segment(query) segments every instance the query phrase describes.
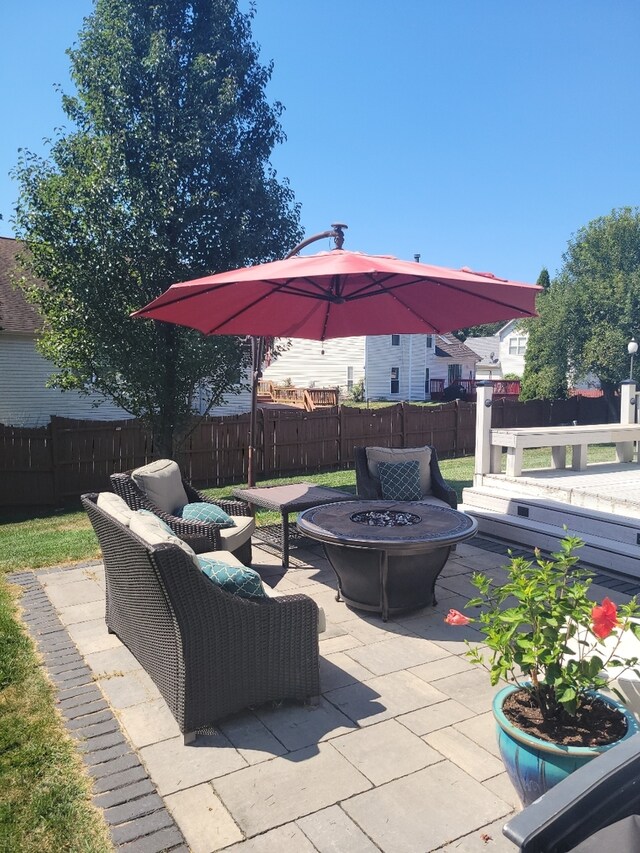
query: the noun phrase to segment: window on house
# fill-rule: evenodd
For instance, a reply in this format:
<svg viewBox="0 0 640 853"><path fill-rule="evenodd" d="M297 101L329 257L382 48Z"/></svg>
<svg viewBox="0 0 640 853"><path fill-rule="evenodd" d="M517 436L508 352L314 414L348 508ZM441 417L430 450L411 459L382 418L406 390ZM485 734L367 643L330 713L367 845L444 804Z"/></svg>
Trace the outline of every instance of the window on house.
<svg viewBox="0 0 640 853"><path fill-rule="evenodd" d="M524 355L526 352L527 338L523 336L524 337L514 337L509 338L509 355Z"/></svg>
<svg viewBox="0 0 640 853"><path fill-rule="evenodd" d="M432 350L433 348L434 335L426 335L426 349L428 350Z"/></svg>
<svg viewBox="0 0 640 853"><path fill-rule="evenodd" d="M347 366L347 391L350 392L353 390L353 385L354 383L353 378L354 374L354 370L353 366Z"/></svg>
<svg viewBox="0 0 640 853"><path fill-rule="evenodd" d="M398 334L395 334L391 335L391 345L394 346L399 346L400 344L400 335Z"/></svg>
<svg viewBox="0 0 640 853"><path fill-rule="evenodd" d="M460 380L462 376L462 366L459 364L449 364L448 367L448 383L449 385Z"/></svg>
<svg viewBox="0 0 640 853"><path fill-rule="evenodd" d="M426 396L430 396L430 368L427 367L425 370L425 382L424 391Z"/></svg>
<svg viewBox="0 0 640 853"><path fill-rule="evenodd" d="M399 367L391 367L390 388L390 394L399 394Z"/></svg>

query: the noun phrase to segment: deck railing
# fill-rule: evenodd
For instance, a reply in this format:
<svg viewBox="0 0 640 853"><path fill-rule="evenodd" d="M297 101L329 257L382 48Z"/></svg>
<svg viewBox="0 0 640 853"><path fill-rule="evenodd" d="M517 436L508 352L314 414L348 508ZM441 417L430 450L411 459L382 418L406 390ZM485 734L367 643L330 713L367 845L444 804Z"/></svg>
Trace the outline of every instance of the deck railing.
<svg viewBox="0 0 640 853"><path fill-rule="evenodd" d="M263 400L268 398L270 402L293 406L313 412L316 408L337 406L339 402L339 388L299 388L292 386L280 386L268 380L260 380L258 386L258 397Z"/></svg>

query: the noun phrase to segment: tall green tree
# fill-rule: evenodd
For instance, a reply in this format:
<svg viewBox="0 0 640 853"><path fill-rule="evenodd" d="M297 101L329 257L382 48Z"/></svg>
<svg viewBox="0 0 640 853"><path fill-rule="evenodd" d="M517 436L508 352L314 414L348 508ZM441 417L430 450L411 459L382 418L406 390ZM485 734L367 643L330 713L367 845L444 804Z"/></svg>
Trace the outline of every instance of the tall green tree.
<svg viewBox="0 0 640 853"><path fill-rule="evenodd" d="M540 317L522 320L522 328L529 333L525 359L525 367L522 379L520 396L520 400L541 399L561 399L567 396L568 384L567 340L565 332L566 324L565 291L561 288L550 285L549 289L537 296L536 307Z"/></svg>
<svg viewBox="0 0 640 853"><path fill-rule="evenodd" d="M64 389L98 389L129 412L151 423L159 452L170 455L189 417L195 389L204 388L209 409L227 392L239 389L247 356L245 343L237 338L209 337L171 324L129 319L129 313L159 295L172 283L282 256L300 240L299 211L288 183L279 179L268 162L274 146L285 139L280 123L282 105L268 103L265 91L273 66L261 64L250 30L253 11L241 13L235 0L96 0L93 14L85 19L76 47L68 51L76 94L63 96L63 106L73 129L54 138L47 160L24 151L15 170L21 191L15 218L17 234L27 245L26 264L46 286L28 289L47 321L40 350L60 368L53 382Z"/></svg>
<svg viewBox="0 0 640 853"><path fill-rule="evenodd" d="M629 374L627 343L640 328L640 209L627 207L613 210L609 215L594 220L579 230L569 241L559 276L538 299L539 319L528 321L526 325L530 332L522 394L523 398L554 396L560 385L560 376L564 375L569 384L577 383L592 374L597 376L606 396L611 399L621 380Z"/></svg>
<svg viewBox="0 0 640 853"><path fill-rule="evenodd" d="M537 285L543 287L546 291L550 286L551 282L550 278L549 273L546 267L543 267L540 273L536 282Z"/></svg>

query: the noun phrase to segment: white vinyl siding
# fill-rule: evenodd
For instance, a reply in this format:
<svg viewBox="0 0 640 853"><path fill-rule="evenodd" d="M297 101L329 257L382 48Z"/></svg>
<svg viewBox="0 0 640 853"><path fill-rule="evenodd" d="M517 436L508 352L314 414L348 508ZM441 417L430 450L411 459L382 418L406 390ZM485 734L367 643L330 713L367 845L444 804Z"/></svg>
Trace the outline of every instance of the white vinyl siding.
<svg viewBox="0 0 640 853"><path fill-rule="evenodd" d="M401 335L399 348L391 345L391 336L367 336L365 352L366 374L366 397L371 400L384 399L410 401L422 401L430 399L428 380L442 380L447 384L449 365L453 364L454 360L435 355L436 336L415 335ZM394 395L390 391L390 372L392 367L399 367L399 393ZM459 363L457 368L465 379L473 377L475 361ZM428 338L432 338L430 347Z"/></svg>
<svg viewBox="0 0 640 853"><path fill-rule="evenodd" d="M263 372L263 379L281 385L289 379L295 387L339 388L345 395L349 379L347 371L350 366L353 370L351 379L355 384L364 378L365 350L365 338L360 336L334 339L322 342L303 339L290 339L291 345L289 349L279 355ZM278 339L277 345L285 344L287 339Z"/></svg>
<svg viewBox="0 0 640 853"><path fill-rule="evenodd" d="M13 426L45 426L53 415L71 418L94 420L124 419L131 416L98 394L82 395L76 392L46 387L46 382L57 369L36 351L33 336L5 332L0 334L0 423ZM93 403L101 403L96 408Z"/></svg>

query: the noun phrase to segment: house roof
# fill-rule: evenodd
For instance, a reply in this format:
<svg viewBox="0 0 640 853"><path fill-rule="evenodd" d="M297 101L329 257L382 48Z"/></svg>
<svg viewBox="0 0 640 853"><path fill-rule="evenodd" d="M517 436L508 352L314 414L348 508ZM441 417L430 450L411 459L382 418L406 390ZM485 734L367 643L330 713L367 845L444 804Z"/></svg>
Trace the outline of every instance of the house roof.
<svg viewBox="0 0 640 853"><path fill-rule="evenodd" d="M476 337L470 337L466 339L465 344L475 352L480 358L479 364L482 366L494 366L498 364L500 360L499 356L500 340L499 334L494 336Z"/></svg>
<svg viewBox="0 0 640 853"><path fill-rule="evenodd" d="M479 361L478 355L465 344L460 341L452 334L447 334L443 335L438 335L435 348L435 353L436 357L453 358L462 361Z"/></svg>
<svg viewBox="0 0 640 853"><path fill-rule="evenodd" d="M18 267L17 256L22 247L20 242L12 238L0 237L0 331L31 333L38 331L42 325L42 320L36 309L27 302L21 290L13 284L13 277L20 272Z"/></svg>

